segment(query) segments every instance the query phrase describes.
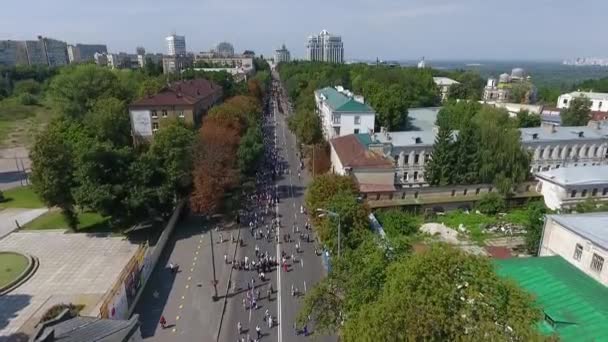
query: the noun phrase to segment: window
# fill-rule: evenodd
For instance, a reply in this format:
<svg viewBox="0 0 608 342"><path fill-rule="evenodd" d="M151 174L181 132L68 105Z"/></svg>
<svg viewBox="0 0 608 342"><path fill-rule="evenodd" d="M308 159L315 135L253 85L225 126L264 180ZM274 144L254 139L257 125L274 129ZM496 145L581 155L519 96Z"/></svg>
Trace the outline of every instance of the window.
<svg viewBox="0 0 608 342"><path fill-rule="evenodd" d="M405 155L404 156L404 164L408 164L409 160L409 155L407 154Z"/></svg>
<svg viewBox="0 0 608 342"><path fill-rule="evenodd" d="M451 195L452 197L455 196L455 190L452 190Z"/></svg>
<svg viewBox="0 0 608 342"><path fill-rule="evenodd" d="M573 256L574 260L579 261L580 261L582 254L583 249L582 245L578 244L576 244L574 254Z"/></svg>
<svg viewBox="0 0 608 342"><path fill-rule="evenodd" d="M576 197L577 192L576 190L572 190L571 193L570 197L572 198Z"/></svg>
<svg viewBox="0 0 608 342"><path fill-rule="evenodd" d="M608 188L603 188L603 190L602 195L605 196L608 194Z"/></svg>
<svg viewBox="0 0 608 342"><path fill-rule="evenodd" d="M354 134L359 134L360 130L361 129L356 128L355 130L354 128Z"/></svg>
<svg viewBox="0 0 608 342"><path fill-rule="evenodd" d="M586 197L587 193L587 191L585 188L583 191L582 189L581 197Z"/></svg>
<svg viewBox="0 0 608 342"><path fill-rule="evenodd" d="M595 197L597 194L597 188L594 188L592 191L592 192L591 196Z"/></svg>
<svg viewBox="0 0 608 342"><path fill-rule="evenodd" d="M430 158L430 154L425 154L424 157L424 163L428 163L428 162Z"/></svg>
<svg viewBox="0 0 608 342"><path fill-rule="evenodd" d="M333 124L340 124L341 120L341 116L339 115L334 115L332 119Z"/></svg>
<svg viewBox="0 0 608 342"><path fill-rule="evenodd" d="M599 108L601 108L603 103L601 102L603 101L599 101L598 109Z"/></svg>
<svg viewBox="0 0 608 342"><path fill-rule="evenodd" d="M167 117L167 110L162 110L162 117L165 118Z"/></svg>
<svg viewBox="0 0 608 342"><path fill-rule="evenodd" d="M476 188L476 195L479 195L481 188Z"/></svg>
<svg viewBox="0 0 608 342"><path fill-rule="evenodd" d="M151 114L152 118L157 118L158 116L157 112L156 110L152 110Z"/></svg>
<svg viewBox="0 0 608 342"><path fill-rule="evenodd" d="M563 102L564 105L567 105L568 104L568 100L566 99L564 99Z"/></svg>
<svg viewBox="0 0 608 342"><path fill-rule="evenodd" d="M418 164L419 162L419 156L420 156L419 154L415 154L414 160L414 164Z"/></svg>
<svg viewBox="0 0 608 342"><path fill-rule="evenodd" d="M357 125L361 124L361 120L360 116L355 116L354 119L354 124Z"/></svg>
<svg viewBox="0 0 608 342"><path fill-rule="evenodd" d="M467 194L468 189L464 189L463 191L463 195L466 196Z"/></svg>
<svg viewBox="0 0 608 342"><path fill-rule="evenodd" d="M413 177L414 181L417 181L418 179L418 172L416 172L418 171L414 172L414 176Z"/></svg>
<svg viewBox="0 0 608 342"><path fill-rule="evenodd" d="M179 118L184 118L185 117L184 112L183 110L179 112Z"/></svg>
<svg viewBox="0 0 608 342"><path fill-rule="evenodd" d="M403 181L406 182L408 181L408 172L404 172L403 177Z"/></svg>
<svg viewBox="0 0 608 342"><path fill-rule="evenodd" d="M603 268L604 258L594 253L592 259L591 264L590 266L591 270L598 272L598 273L601 272L602 268Z"/></svg>
<svg viewBox="0 0 608 342"><path fill-rule="evenodd" d="M157 131L159 127L159 124L157 122L153 122L152 125L152 127L153 131Z"/></svg>

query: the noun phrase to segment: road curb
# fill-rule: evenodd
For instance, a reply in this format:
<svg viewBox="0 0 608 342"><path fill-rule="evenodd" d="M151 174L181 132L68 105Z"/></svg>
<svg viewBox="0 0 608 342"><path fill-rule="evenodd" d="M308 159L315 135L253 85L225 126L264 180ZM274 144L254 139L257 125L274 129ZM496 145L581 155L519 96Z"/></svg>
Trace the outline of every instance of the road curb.
<svg viewBox="0 0 608 342"><path fill-rule="evenodd" d="M216 338L216 342L219 342L222 325L226 310L227 304L228 295L230 288L233 270L234 270L234 267L231 263L231 267L227 284L226 293L225 291L224 301L221 313L220 320L218 325ZM240 224L237 225L239 226L238 230L235 249L233 254L232 261L236 260L236 256L240 243L240 235L241 229Z"/></svg>

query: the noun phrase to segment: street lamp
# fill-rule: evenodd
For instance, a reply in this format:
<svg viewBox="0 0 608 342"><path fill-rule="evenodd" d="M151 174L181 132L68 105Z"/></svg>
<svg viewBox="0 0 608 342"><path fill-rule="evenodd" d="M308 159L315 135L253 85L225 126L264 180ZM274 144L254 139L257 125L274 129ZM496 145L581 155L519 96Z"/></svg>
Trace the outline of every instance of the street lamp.
<svg viewBox="0 0 608 342"><path fill-rule="evenodd" d="M338 258L340 258L341 250L341 218L340 214L337 213L326 209L318 208L315 210L320 213L318 217L330 216L331 217L337 217L338 219Z"/></svg>

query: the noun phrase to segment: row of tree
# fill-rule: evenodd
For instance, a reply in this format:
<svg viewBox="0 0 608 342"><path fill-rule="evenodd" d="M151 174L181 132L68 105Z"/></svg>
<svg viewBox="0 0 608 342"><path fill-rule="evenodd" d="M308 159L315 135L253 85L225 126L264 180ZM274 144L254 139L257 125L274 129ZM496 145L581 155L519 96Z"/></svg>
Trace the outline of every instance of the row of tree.
<svg viewBox="0 0 608 342"><path fill-rule="evenodd" d="M517 121L510 118L506 110L486 106L482 106L475 102L462 102L450 102L440 110L437 120L439 128L430 161L426 164L425 175L426 180L432 185L439 185L493 183L504 194L508 194L513 187L527 179L529 174L530 156L521 146L520 133L517 127Z"/></svg>

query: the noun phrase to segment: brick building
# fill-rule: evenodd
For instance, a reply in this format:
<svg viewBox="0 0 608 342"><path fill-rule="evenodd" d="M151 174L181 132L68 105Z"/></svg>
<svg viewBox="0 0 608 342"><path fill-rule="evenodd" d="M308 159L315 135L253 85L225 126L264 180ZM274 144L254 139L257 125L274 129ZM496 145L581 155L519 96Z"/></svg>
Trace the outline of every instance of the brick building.
<svg viewBox="0 0 608 342"><path fill-rule="evenodd" d="M164 88L156 94L144 97L132 103L129 107L133 136L151 139L156 131L167 121L171 118L176 119L183 120L194 125L200 124L203 116L211 107L221 101L223 93L222 87L206 79L196 79L175 82Z"/></svg>

